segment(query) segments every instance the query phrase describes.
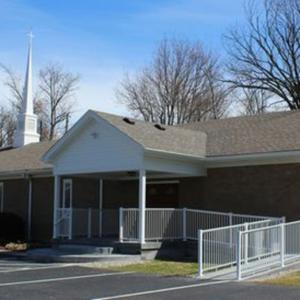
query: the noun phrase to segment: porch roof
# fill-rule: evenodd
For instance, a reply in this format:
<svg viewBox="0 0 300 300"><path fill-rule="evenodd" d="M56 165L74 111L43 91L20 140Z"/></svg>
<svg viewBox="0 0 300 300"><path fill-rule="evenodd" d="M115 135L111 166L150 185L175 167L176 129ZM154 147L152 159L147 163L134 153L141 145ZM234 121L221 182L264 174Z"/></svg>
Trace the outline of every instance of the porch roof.
<svg viewBox="0 0 300 300"><path fill-rule="evenodd" d="M160 129L154 126L158 124L130 118L132 124L125 121L123 117L111 114L95 111L97 115L118 129L148 150L155 150L198 157L204 157L206 152L206 134L200 130L195 131L190 129L173 126L162 125Z"/></svg>

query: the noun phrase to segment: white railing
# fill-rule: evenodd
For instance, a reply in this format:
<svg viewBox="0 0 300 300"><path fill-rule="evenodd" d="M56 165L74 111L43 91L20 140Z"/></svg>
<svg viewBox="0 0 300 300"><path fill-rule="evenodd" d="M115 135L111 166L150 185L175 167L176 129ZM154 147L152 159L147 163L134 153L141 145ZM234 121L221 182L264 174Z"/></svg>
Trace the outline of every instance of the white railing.
<svg viewBox="0 0 300 300"><path fill-rule="evenodd" d="M237 251L238 235L239 231L245 231L251 229L255 229L277 224L281 223L283 221L282 217L277 219L258 221L235 225L203 230L198 231L198 266L199 277L203 276L203 273L209 271L215 271L219 270L223 268L230 267L236 264L237 260L236 251Z"/></svg>
<svg viewBox="0 0 300 300"><path fill-rule="evenodd" d="M139 221L139 210L137 209L132 209L120 208L119 213L119 227L120 225L119 233L119 239L121 243L125 240L134 241L138 241L139 237L138 235Z"/></svg>
<svg viewBox="0 0 300 300"><path fill-rule="evenodd" d="M252 216L201 210L182 208L178 209L170 208L147 208L145 212L145 241L179 240L197 240L197 233L198 229L207 229L227 226L239 222L243 223L248 222L253 223L258 221L266 221L267 217L259 216ZM104 210L89 208L61 208L57 210L57 218L56 229L59 237L76 238L119 237L120 241L139 241L139 208L102 209ZM229 231L231 240L230 244L236 242L235 228L240 228L236 226ZM218 236L213 238L213 234L209 237L212 241L219 237L220 233L213 233Z"/></svg>
<svg viewBox="0 0 300 300"><path fill-rule="evenodd" d="M57 211L57 218L56 229L59 237L66 237L70 239L75 238L82 238L109 237L117 237L119 233L119 213L118 209L103 209L103 210L88 208L58 208Z"/></svg>
<svg viewBox="0 0 300 300"><path fill-rule="evenodd" d="M173 240L178 239L183 239L183 209L158 209L152 208L154 209L146 209L145 220L145 240L148 241Z"/></svg>
<svg viewBox="0 0 300 300"><path fill-rule="evenodd" d="M71 231L72 223L72 210L69 208L58 208L56 211L56 222L54 225L56 228L56 232L58 233L58 237L64 237L62 238L68 237L69 239L72 234L72 229Z"/></svg>
<svg viewBox="0 0 300 300"><path fill-rule="evenodd" d="M277 225L271 226L239 232L238 236L237 255L237 279L241 280L246 277L249 277L258 272L267 270L273 267L284 267L286 263L290 262L292 260L300 259L300 221L295 221L297 222L284 223Z"/></svg>
<svg viewBox="0 0 300 300"><path fill-rule="evenodd" d="M233 224L249 222L254 222L270 220L271 219L278 220L278 218L273 218L261 216L256 216L201 210L182 208L178 209L170 208L147 208L145 212L145 240L148 241L175 240L197 240L198 238L197 233L199 229L207 229L219 227L229 226ZM138 241L138 226L139 210L136 208L121 208L119 217L120 235L120 241Z"/></svg>

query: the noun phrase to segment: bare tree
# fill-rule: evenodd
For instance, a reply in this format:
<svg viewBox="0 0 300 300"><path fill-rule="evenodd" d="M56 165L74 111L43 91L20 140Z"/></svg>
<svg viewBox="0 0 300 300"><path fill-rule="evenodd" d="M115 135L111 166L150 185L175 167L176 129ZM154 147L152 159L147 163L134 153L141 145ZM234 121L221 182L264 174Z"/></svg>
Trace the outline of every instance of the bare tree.
<svg viewBox="0 0 300 300"><path fill-rule="evenodd" d="M228 69L231 76L228 82L232 83L234 87L240 88L264 90L274 94L292 110L300 108L300 0L264 0L264 8L262 12L258 11L255 6L258 2L249 2L246 9L247 17L246 27L244 24L241 29L231 30L226 37L229 57Z"/></svg>
<svg viewBox="0 0 300 300"><path fill-rule="evenodd" d="M15 130L16 124L15 115L13 111L8 109L1 105L0 110L0 148L3 147L7 146L12 145L14 132Z"/></svg>
<svg viewBox="0 0 300 300"><path fill-rule="evenodd" d="M164 39L160 44L150 65L137 74L133 79L126 76L117 92L118 99L127 105L128 109L132 111L136 116L141 117L147 121L157 122L170 125L186 123L207 118L218 118L223 116L228 106L227 96L228 91L224 84L220 81L221 74L217 59L210 53L206 53L199 43L192 43L180 40L168 40Z"/></svg>
<svg viewBox="0 0 300 300"><path fill-rule="evenodd" d="M264 90L256 89L250 89L242 88L244 89L239 89L237 99L241 107L241 114L246 115L253 115L262 114L267 112L270 106L269 101L270 103L270 99L274 96L269 92Z"/></svg>
<svg viewBox="0 0 300 300"><path fill-rule="evenodd" d="M62 66L55 64L50 64L42 69L39 76L40 78L39 88L41 93L42 109L41 119L47 122L49 129L48 139L51 140L56 138L64 132L66 121L68 124L70 115L72 113L74 105L73 97L79 80L79 76L65 71L63 70Z"/></svg>
<svg viewBox="0 0 300 300"><path fill-rule="evenodd" d="M34 112L38 115L40 124L39 130L41 135L41 140L51 140L58 137L64 133L66 126L64 123L68 123L74 107L74 93L77 87L79 80L79 76L65 71L61 65L55 64L50 64L40 70L39 75L39 82L34 97ZM12 107L11 112L14 116L14 121L20 109L23 96L23 89L21 83L21 79L9 68L1 64L0 67L6 74L6 79L4 83L8 88L10 93L10 100Z"/></svg>

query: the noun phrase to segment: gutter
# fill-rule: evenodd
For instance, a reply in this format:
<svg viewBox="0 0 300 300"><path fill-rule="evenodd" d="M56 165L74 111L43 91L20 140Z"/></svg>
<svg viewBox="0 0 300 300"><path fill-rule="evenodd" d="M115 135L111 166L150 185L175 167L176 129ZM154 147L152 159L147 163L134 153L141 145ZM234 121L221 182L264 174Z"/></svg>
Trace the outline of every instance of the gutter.
<svg viewBox="0 0 300 300"><path fill-rule="evenodd" d="M6 178L10 179L15 178L27 178L31 176L34 177L36 176L41 177L46 176L44 177L49 177L53 176L53 172L52 168L43 168L45 169L33 170L27 170L29 169L14 171L8 171L0 172L0 178Z"/></svg>
<svg viewBox="0 0 300 300"><path fill-rule="evenodd" d="M291 150L289 151L277 151L265 153L256 153L250 154L252 153L234 155L230 155L210 156L206 157L204 162L205 162L207 167L227 166L244 165L251 164L249 165L262 164L291 163L300 162L300 150Z"/></svg>

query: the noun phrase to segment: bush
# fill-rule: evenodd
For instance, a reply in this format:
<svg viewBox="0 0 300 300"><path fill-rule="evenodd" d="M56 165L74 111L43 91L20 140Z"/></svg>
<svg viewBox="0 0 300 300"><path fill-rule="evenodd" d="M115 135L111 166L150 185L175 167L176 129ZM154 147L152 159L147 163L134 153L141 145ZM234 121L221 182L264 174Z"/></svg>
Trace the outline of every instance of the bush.
<svg viewBox="0 0 300 300"><path fill-rule="evenodd" d="M9 242L13 242L23 240L25 240L25 223L22 218L15 214L11 213L0 213L0 239L1 243Z"/></svg>

